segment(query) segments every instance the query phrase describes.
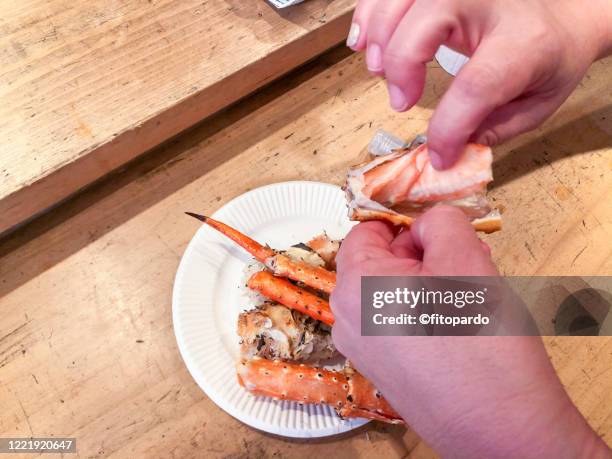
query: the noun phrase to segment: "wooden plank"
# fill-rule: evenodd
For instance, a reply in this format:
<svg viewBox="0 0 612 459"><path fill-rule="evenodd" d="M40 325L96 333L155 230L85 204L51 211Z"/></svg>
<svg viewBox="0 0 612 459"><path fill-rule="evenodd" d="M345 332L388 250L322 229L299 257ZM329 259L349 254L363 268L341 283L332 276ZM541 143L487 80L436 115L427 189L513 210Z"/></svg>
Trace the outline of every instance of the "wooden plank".
<svg viewBox="0 0 612 459"><path fill-rule="evenodd" d="M83 2L30 0L21 2L1 0L0 8L0 122L0 233L47 208L156 145L340 42L345 37L354 0L313 0L279 12L262 0L148 0L93 1Z"/></svg>
<svg viewBox="0 0 612 459"><path fill-rule="evenodd" d="M52 433L78 437L81 456L150 457L397 457L428 458L437 456L408 428L373 424L345 436L318 441L289 441L258 433L220 411L193 382L179 356L171 325L171 289L179 258L199 224L181 213L187 209L211 213L230 199L254 187L285 180L316 180L340 184L346 168L357 161L374 130L382 127L408 138L424 131L433 107L450 79L435 65L431 65L426 93L421 103L407 114L397 115L388 108L385 83L366 74L362 57L331 54L291 79L286 79L168 145L0 242L0 364L0 436ZM496 149L496 185L491 194L506 207L504 231L485 237L502 271L508 274L611 274L612 190L612 130L606 120L612 119L612 94L605 90L612 67L611 59L596 64L582 85L558 114L540 130ZM546 339L548 352L573 400L599 434L612 444L612 372L609 367L612 338L558 338Z"/></svg>

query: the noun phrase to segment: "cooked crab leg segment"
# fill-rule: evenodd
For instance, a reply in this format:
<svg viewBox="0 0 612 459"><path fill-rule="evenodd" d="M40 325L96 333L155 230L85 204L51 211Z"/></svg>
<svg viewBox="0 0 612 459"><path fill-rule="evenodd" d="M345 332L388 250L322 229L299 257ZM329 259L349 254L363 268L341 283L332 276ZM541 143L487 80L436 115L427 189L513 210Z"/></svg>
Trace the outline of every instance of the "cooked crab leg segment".
<svg viewBox="0 0 612 459"><path fill-rule="evenodd" d="M189 212L185 213L205 223L234 241L252 255L259 261L263 263L267 259L275 255L274 250L267 246L263 246L256 241L252 239L235 229L221 222L215 220L209 217Z"/></svg>
<svg viewBox="0 0 612 459"><path fill-rule="evenodd" d="M296 261L282 254L277 254L271 247L264 246L235 229L223 223L209 217L189 212L185 213L205 223L231 239L251 254L259 261L264 264L278 276L286 277L327 293L331 293L335 286L336 278L335 273L327 270L325 268L313 266L301 261Z"/></svg>
<svg viewBox="0 0 612 459"><path fill-rule="evenodd" d="M348 382L344 374L304 365L274 360L256 358L252 360L245 360L238 363L237 368L238 381L241 385L254 394L306 403L326 403L338 408L342 407L347 403L346 396L349 387Z"/></svg>
<svg viewBox="0 0 612 459"><path fill-rule="evenodd" d="M482 145L468 144L457 162L452 168L441 171L435 169L430 161L427 143L417 147L398 150L388 155L377 157L366 163L355 166L348 171L345 188L349 209L349 217L353 220L386 220L395 225L410 226L416 217L422 214L437 203L446 203L462 209L470 219L474 227L479 231L492 232L501 229L501 219L498 211L492 208L485 196L487 184L493 180L492 169L492 153L490 148Z"/></svg>
<svg viewBox="0 0 612 459"><path fill-rule="evenodd" d="M266 266L273 271L276 276L286 277L303 283L314 289L330 294L336 286L336 273L319 266L313 266L307 263L300 261L294 261L284 254L279 254L266 260Z"/></svg>
<svg viewBox="0 0 612 459"><path fill-rule="evenodd" d="M332 371L299 364L257 358L249 361L242 361L237 364L237 373L239 384L254 394L303 403L323 403L333 406L341 417L360 417L394 423L404 423L401 418L373 386L370 382L356 372L351 372L349 376L343 372Z"/></svg>
<svg viewBox="0 0 612 459"><path fill-rule="evenodd" d="M296 286L285 279L276 276L266 271L262 271L254 274L250 277L247 283L248 287L259 292L264 296L287 307L301 312L329 325L333 325L334 319L328 302L317 296L303 289Z"/></svg>
<svg viewBox="0 0 612 459"><path fill-rule="evenodd" d="M345 369L344 372L348 380L349 388L347 399L350 401L337 412L341 417L357 417L373 419L388 422L396 422L401 421L399 414L395 411L382 395L364 376L352 369Z"/></svg>

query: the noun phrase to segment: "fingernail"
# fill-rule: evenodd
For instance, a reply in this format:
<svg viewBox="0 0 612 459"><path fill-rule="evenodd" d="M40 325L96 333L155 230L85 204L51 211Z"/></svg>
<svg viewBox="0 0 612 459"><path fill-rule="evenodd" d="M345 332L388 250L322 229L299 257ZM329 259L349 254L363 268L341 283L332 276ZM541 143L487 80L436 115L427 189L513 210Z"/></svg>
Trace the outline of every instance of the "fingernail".
<svg viewBox="0 0 612 459"><path fill-rule="evenodd" d="M358 23L352 23L349 31L346 43L348 47L354 47L357 43L359 39L360 31L360 27Z"/></svg>
<svg viewBox="0 0 612 459"><path fill-rule="evenodd" d="M484 144L485 145L489 146L493 146L497 144L498 142L498 137L495 132L491 130L487 130L478 137L476 143Z"/></svg>
<svg viewBox="0 0 612 459"><path fill-rule="evenodd" d="M388 89L390 104L393 109L397 111L404 111L407 107L407 100L405 95L401 88L393 84L389 83L388 85Z"/></svg>
<svg viewBox="0 0 612 459"><path fill-rule="evenodd" d="M371 43L367 49L366 62L368 69L372 72L378 72L382 71L382 54L380 46L375 43Z"/></svg>
<svg viewBox="0 0 612 459"><path fill-rule="evenodd" d="M434 168L438 170L442 170L444 168L444 164L442 159L440 155L436 152L431 150L429 150L429 155L431 163Z"/></svg>

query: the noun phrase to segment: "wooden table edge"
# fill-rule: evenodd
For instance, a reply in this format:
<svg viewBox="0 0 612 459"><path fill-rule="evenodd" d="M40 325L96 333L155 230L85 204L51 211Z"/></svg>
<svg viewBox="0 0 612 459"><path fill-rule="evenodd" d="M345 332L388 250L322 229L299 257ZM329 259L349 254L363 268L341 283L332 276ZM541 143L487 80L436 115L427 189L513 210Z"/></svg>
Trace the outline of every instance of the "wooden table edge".
<svg viewBox="0 0 612 459"><path fill-rule="evenodd" d="M352 11L348 11L286 45L274 50L262 59L247 66L210 86L192 94L170 107L139 123L134 127L118 133L111 139L79 154L71 161L60 165L53 170L44 171L30 183L26 183L14 192L0 198L0 235L5 235L82 190L92 183L201 121L321 54L344 40L349 27ZM217 96L228 87L239 89L229 97L226 91L222 97ZM252 75L255 69L263 74L262 78L253 79L247 76Z"/></svg>

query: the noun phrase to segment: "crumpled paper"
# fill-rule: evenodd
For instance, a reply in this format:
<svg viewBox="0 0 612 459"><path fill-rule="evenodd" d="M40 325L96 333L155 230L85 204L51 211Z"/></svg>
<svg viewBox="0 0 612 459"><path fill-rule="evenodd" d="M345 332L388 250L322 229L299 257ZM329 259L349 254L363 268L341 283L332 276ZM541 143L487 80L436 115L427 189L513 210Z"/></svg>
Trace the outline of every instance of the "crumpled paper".
<svg viewBox="0 0 612 459"><path fill-rule="evenodd" d="M411 142L407 142L400 138L384 130L378 130L368 145L368 152L374 156L381 156L389 154L395 150L408 147L413 148L428 141L425 135L417 135Z"/></svg>
<svg viewBox="0 0 612 459"><path fill-rule="evenodd" d="M297 4L302 2L305 0L268 0L271 4L277 8L283 8Z"/></svg>

